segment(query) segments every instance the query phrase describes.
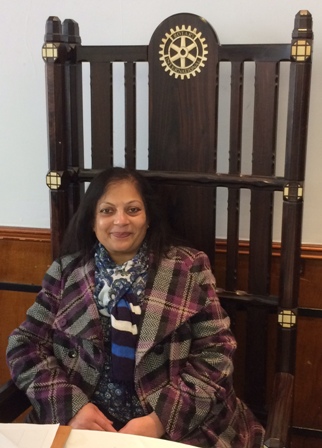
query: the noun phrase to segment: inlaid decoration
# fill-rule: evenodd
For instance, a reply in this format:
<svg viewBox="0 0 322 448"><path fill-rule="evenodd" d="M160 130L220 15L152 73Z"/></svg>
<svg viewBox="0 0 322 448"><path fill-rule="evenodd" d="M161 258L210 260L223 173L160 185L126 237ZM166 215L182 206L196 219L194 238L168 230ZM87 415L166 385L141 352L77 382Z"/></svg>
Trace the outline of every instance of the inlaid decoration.
<svg viewBox="0 0 322 448"><path fill-rule="evenodd" d="M311 43L305 40L297 40L297 41L293 43L291 53L293 59L297 62L301 62L305 61L311 57Z"/></svg>
<svg viewBox="0 0 322 448"><path fill-rule="evenodd" d="M46 183L48 187L52 190L58 190L61 186L62 180L61 175L57 172L53 171L49 171L46 177Z"/></svg>
<svg viewBox="0 0 322 448"><path fill-rule="evenodd" d="M283 310L279 312L278 317L278 322L283 328L287 328L287 329L291 328L296 325L296 317L295 313L291 310Z"/></svg>
<svg viewBox="0 0 322 448"><path fill-rule="evenodd" d="M57 46L53 43L45 43L42 48L42 57L45 62L47 62L49 58L50 59L56 60L58 57L58 50Z"/></svg>
<svg viewBox="0 0 322 448"><path fill-rule="evenodd" d="M162 40L159 53L162 66L169 75L181 80L188 79L192 76L196 76L205 65L208 53L206 39L202 37L202 33L195 28L183 25L181 27L176 26L175 30L171 28Z"/></svg>
<svg viewBox="0 0 322 448"><path fill-rule="evenodd" d="M289 201L301 201L303 198L303 187L301 184L295 183L289 183L284 186L283 192L283 196L284 200Z"/></svg>

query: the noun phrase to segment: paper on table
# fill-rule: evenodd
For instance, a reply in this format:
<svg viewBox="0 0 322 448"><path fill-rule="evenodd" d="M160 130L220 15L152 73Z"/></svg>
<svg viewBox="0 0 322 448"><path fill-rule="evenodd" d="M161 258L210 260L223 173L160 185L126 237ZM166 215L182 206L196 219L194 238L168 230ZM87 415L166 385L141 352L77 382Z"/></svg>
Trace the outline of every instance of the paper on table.
<svg viewBox="0 0 322 448"><path fill-rule="evenodd" d="M0 432L0 447L3 448L17 448L17 445L13 443L6 437L2 434Z"/></svg>
<svg viewBox="0 0 322 448"><path fill-rule="evenodd" d="M50 448L55 437L59 424L40 425L21 423L0 423L0 448Z"/></svg>
<svg viewBox="0 0 322 448"><path fill-rule="evenodd" d="M72 429L64 447L66 448L112 448L169 448L187 448L188 445L177 442L161 439L135 435L125 434L117 432L100 431L77 429ZM194 448L191 445L190 448Z"/></svg>

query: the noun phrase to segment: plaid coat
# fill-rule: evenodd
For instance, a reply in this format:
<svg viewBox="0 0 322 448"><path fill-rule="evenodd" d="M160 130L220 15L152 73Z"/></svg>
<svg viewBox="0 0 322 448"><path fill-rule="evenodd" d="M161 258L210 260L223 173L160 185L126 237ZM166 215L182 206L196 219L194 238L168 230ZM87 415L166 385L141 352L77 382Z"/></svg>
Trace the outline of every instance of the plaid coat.
<svg viewBox="0 0 322 448"><path fill-rule="evenodd" d="M165 438L201 447L235 448L246 448L260 447L263 430L243 403L236 398L232 384L232 357L237 345L229 329L229 319L220 306L215 291L215 281L206 255L189 248L173 248L157 269L151 259L136 356L135 383L138 396L146 412L156 412L166 431ZM99 380L104 359L102 329L97 309L93 299L95 269L93 259L84 260L76 256L67 256L53 263L45 275L42 288L33 306L28 310L26 320L10 335L7 353L7 359L11 374L18 387L25 391L34 407L29 420L39 423L56 423L67 424L83 405L89 402Z"/></svg>

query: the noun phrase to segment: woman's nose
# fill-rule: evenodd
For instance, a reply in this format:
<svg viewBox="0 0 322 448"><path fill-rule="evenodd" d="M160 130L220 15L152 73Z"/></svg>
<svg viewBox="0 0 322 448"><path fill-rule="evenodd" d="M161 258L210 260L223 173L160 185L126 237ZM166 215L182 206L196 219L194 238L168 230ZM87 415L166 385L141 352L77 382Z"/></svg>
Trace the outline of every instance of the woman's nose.
<svg viewBox="0 0 322 448"><path fill-rule="evenodd" d="M128 223L128 217L126 213L122 210L118 210L115 215L114 223L116 224L123 225Z"/></svg>

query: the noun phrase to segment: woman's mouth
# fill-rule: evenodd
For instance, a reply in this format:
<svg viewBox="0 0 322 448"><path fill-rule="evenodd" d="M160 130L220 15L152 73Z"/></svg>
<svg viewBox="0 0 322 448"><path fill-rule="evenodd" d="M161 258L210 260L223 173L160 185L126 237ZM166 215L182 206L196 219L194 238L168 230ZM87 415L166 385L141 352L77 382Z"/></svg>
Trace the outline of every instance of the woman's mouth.
<svg viewBox="0 0 322 448"><path fill-rule="evenodd" d="M111 233L112 236L118 239L123 239L128 237L132 234L129 232L115 232Z"/></svg>

